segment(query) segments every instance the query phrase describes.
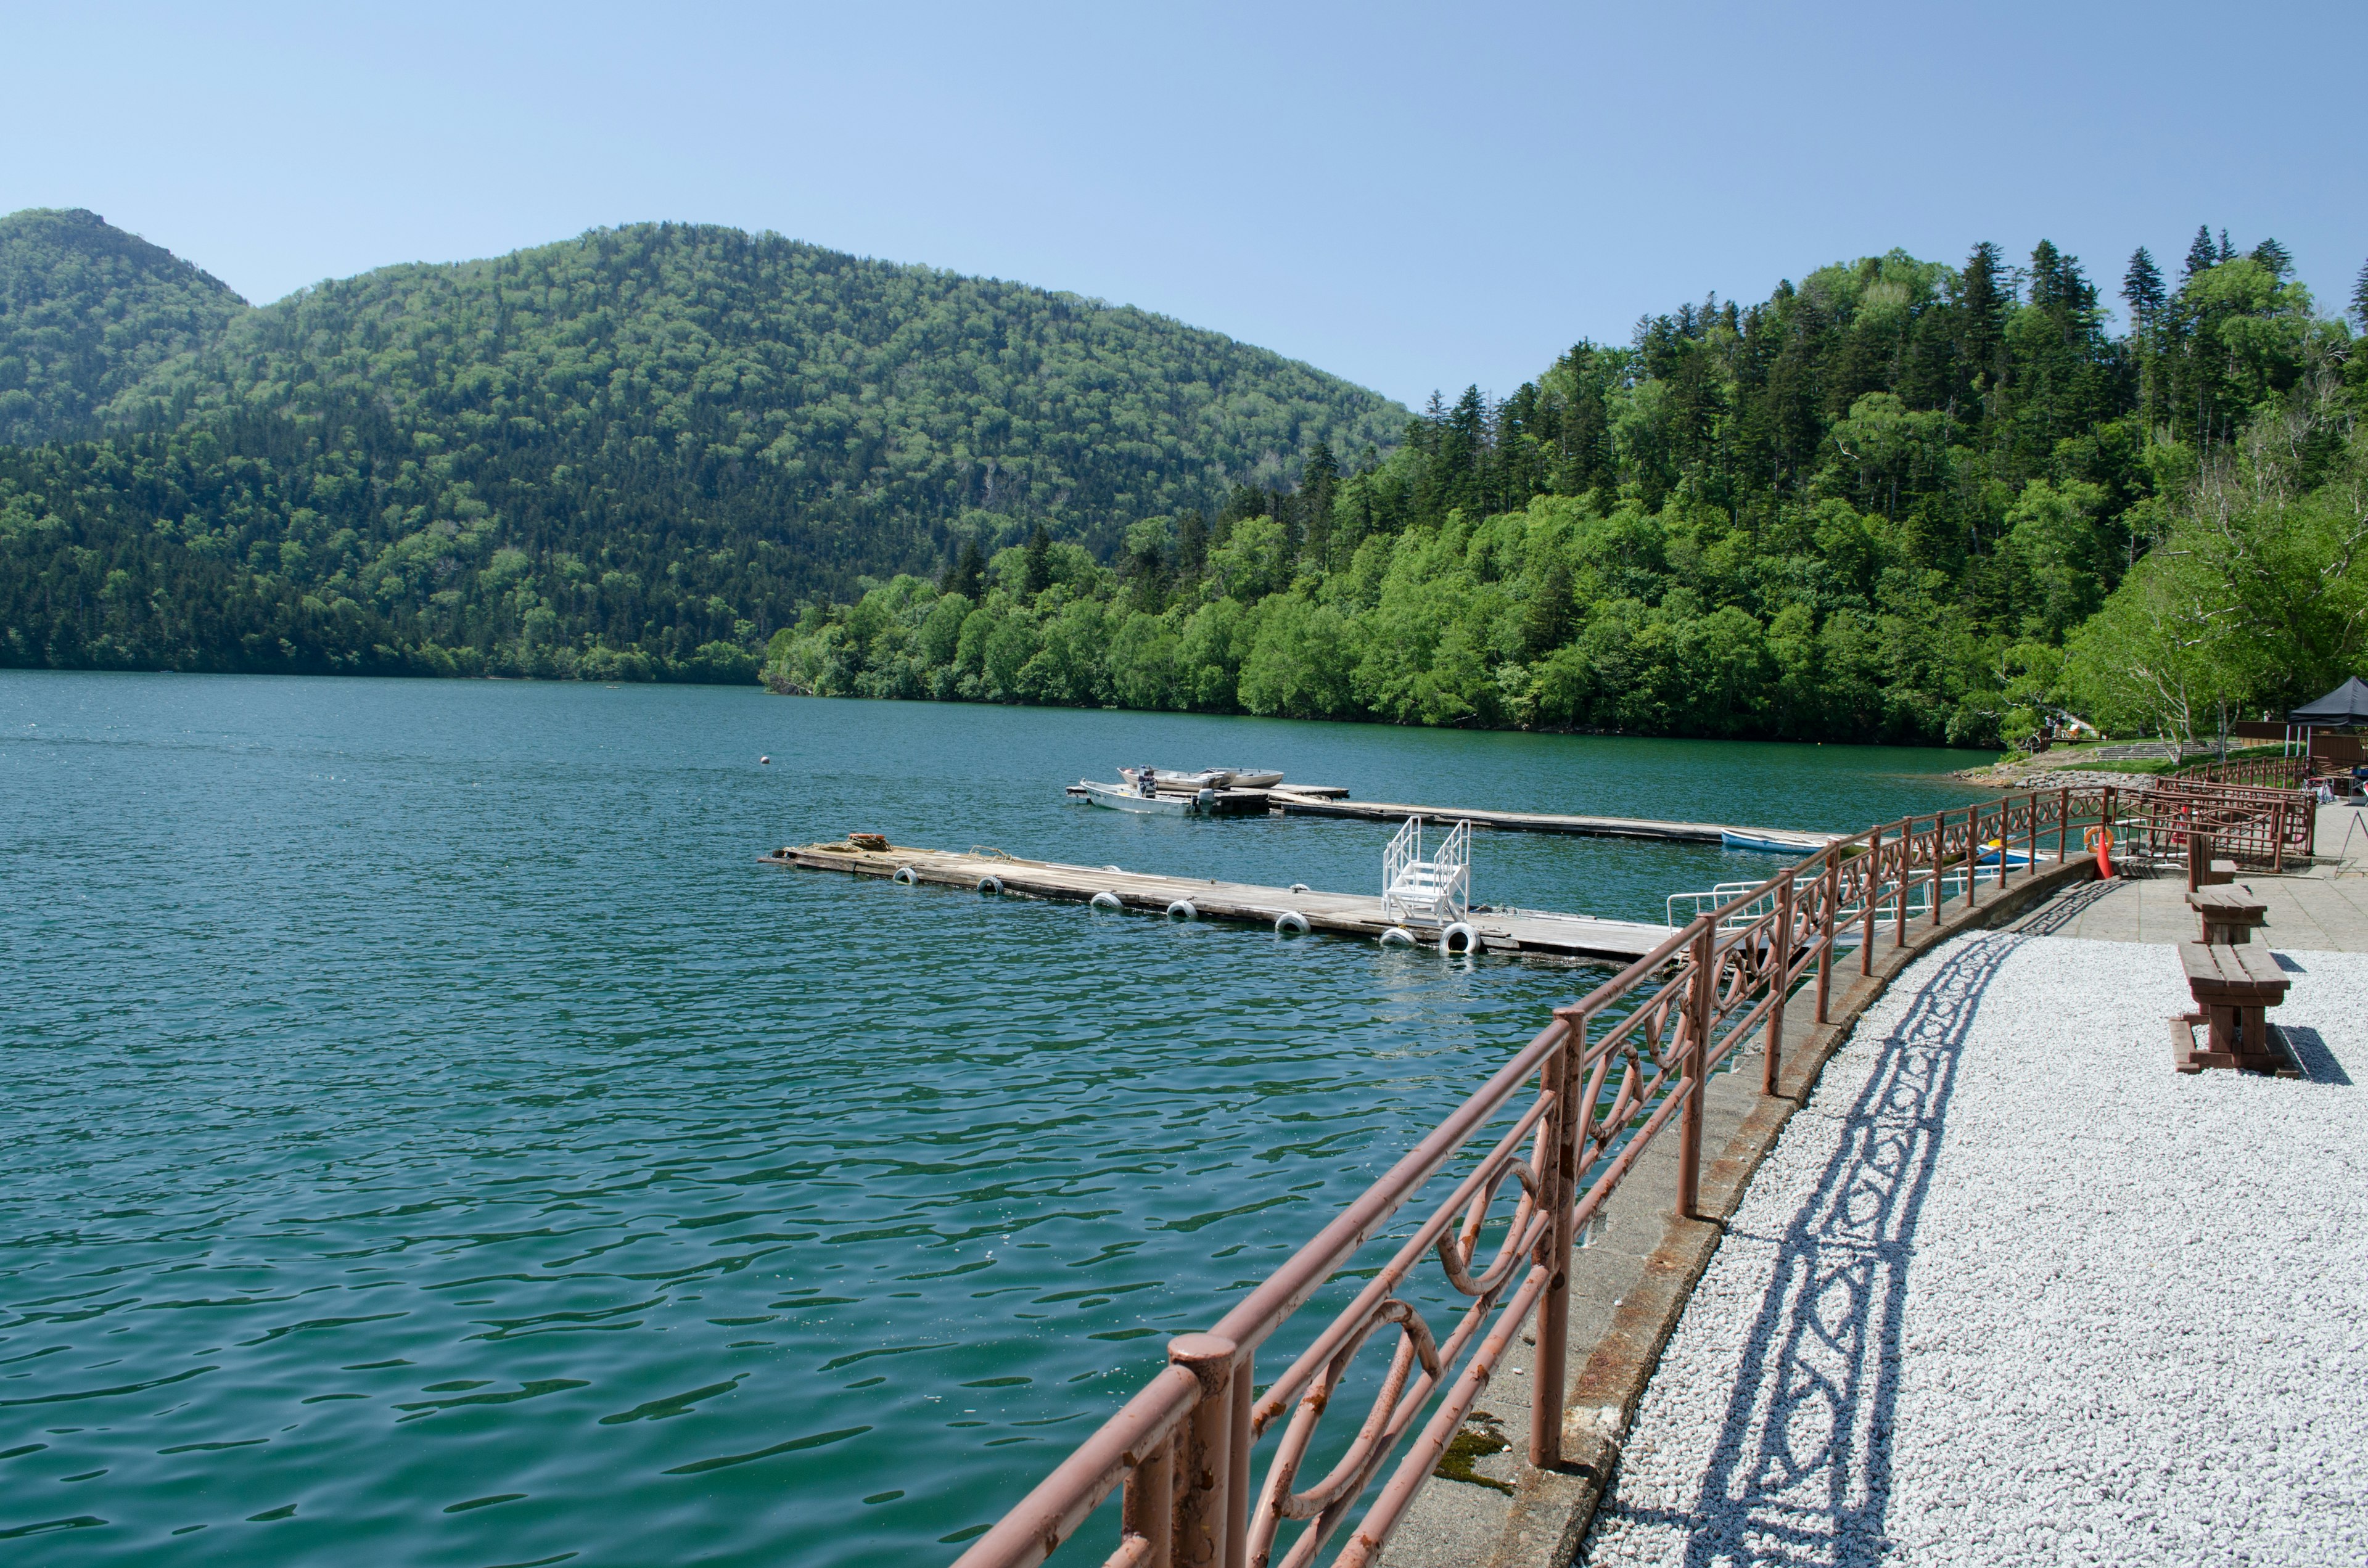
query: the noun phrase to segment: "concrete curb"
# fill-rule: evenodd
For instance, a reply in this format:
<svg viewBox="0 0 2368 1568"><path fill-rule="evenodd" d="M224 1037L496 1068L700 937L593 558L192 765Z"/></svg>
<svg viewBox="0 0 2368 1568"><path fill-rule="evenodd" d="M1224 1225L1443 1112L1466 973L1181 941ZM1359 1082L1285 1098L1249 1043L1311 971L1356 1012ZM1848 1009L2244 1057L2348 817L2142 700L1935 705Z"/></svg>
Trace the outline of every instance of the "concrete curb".
<svg viewBox="0 0 2368 1568"><path fill-rule="evenodd" d="M1763 1096L1738 1073L1713 1079L1712 1095L1753 1102L1722 1148L1706 1154L1700 1196L1701 1219L1668 1218L1661 1241L1623 1290L1611 1322L1586 1350L1573 1339L1575 1372L1564 1400L1565 1469L1551 1472L1520 1466L1514 1497L1497 1540L1483 1560L1492 1568L1566 1568L1578 1559L1603 1497L1615 1480L1622 1445L1659 1359L1750 1181L1794 1113L1806 1104L1827 1061L1850 1036L1859 1019L1896 977L1924 953L1959 935L2014 921L2065 889L2094 880L2094 862L2082 858L2038 871L1978 905L1959 898L1942 906L1937 925L1929 917L1912 922L1906 946L1891 947L1887 931L1878 935L1872 975L1857 975L1853 958L1839 961L1826 1024L1816 1023L1813 984L1785 1008L1786 1050L1777 1095Z"/></svg>

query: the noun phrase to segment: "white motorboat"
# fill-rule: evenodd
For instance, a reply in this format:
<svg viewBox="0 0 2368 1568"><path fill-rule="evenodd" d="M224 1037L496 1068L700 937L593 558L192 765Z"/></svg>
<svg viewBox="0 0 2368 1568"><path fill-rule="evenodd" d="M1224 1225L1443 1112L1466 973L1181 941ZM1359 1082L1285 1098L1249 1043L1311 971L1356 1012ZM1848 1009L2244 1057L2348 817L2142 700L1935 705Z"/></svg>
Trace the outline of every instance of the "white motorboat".
<svg viewBox="0 0 2368 1568"><path fill-rule="evenodd" d="M1201 814L1213 799L1214 789L1205 788L1190 791L1164 790L1146 792L1133 784L1121 785L1082 779L1072 790L1092 805L1146 814Z"/></svg>
<svg viewBox="0 0 2368 1568"><path fill-rule="evenodd" d="M1147 769L1157 791L1196 791L1201 789L1266 789L1280 783L1284 776L1281 771L1245 768L1211 768L1190 772L1156 768ZM1145 769L1121 767L1121 775L1139 786Z"/></svg>

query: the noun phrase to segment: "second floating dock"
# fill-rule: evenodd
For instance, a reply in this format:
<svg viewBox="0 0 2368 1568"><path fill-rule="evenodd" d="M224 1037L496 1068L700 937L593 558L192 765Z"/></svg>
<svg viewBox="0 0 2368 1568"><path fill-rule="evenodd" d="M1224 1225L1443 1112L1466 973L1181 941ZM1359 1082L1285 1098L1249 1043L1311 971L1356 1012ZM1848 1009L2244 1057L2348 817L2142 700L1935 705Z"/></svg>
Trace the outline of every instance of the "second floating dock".
<svg viewBox="0 0 2368 1568"><path fill-rule="evenodd" d="M1414 816L1442 823L1469 821L1474 828L1718 844L1730 833L1773 844L1795 845L1804 856L1827 846L1835 835L1730 826L1725 824L1599 816L1440 807L1323 797L1278 786L1267 790L1269 812L1398 823Z"/></svg>
<svg viewBox="0 0 2368 1568"><path fill-rule="evenodd" d="M1106 895L1122 908L1166 915L1179 903L1191 905L1192 917L1276 928L1286 915L1295 915L1312 930L1373 939L1401 925L1426 946L1439 943L1440 926L1386 918L1379 896L1269 887L1018 858L976 850L958 853L892 846L878 850L842 841L784 847L760 858L764 863L1003 894L1087 903ZM1671 934L1668 926L1548 912L1474 906L1467 917L1485 951L1631 961L1654 950Z"/></svg>

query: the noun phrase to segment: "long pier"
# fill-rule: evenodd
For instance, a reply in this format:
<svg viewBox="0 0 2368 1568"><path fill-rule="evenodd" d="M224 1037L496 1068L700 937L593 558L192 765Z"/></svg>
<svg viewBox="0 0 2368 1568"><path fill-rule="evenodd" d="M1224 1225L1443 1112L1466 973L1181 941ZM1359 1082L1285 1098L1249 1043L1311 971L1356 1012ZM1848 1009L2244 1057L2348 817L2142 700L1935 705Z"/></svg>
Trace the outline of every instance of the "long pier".
<svg viewBox="0 0 2368 1568"><path fill-rule="evenodd" d="M1379 896L1228 882L1019 858L979 851L958 853L894 846L875 850L845 841L787 846L760 857L761 863L994 893L1085 903L1107 894L1125 909L1167 915L1178 903L1190 904L1193 917L1276 929L1285 915L1295 915L1312 931L1373 939L1400 926L1425 945L1437 946L1443 931L1440 926L1386 918ZM1671 934L1668 926L1548 912L1474 906L1468 918L1485 951L1584 959L1634 960L1653 951Z"/></svg>

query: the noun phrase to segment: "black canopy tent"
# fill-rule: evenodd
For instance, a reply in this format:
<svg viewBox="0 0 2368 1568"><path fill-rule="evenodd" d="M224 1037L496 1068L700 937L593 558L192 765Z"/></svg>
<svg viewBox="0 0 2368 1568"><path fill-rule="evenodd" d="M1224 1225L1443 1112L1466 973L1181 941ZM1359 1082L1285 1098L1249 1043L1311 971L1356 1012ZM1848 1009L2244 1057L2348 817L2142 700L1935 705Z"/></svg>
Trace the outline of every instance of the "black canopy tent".
<svg viewBox="0 0 2368 1568"><path fill-rule="evenodd" d="M2317 728L2368 724L2368 683L2354 676L2317 700L2290 710L2288 716L2289 723Z"/></svg>

